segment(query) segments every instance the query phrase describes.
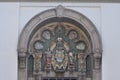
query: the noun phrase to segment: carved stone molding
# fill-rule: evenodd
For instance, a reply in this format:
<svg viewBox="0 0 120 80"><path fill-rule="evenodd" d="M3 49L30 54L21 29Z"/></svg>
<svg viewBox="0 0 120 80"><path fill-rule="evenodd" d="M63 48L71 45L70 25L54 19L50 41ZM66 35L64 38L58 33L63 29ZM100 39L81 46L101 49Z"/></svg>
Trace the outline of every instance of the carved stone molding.
<svg viewBox="0 0 120 80"><path fill-rule="evenodd" d="M27 69L25 69L26 65L26 62L27 54L29 50L28 47L29 49L28 45L30 41L31 35L34 34L35 29L39 29L38 26L38 25L43 24L44 21L48 21L47 22L54 18L58 18L56 20L59 18L61 18L62 20L62 18L75 21L76 23L77 24L82 25L81 28L82 29L84 30L87 36L88 37L89 37L90 48L88 52L93 53L93 59L92 59L94 63L93 67L98 70L98 73L96 74L95 70L93 73L93 80L101 80L101 67L102 51L102 43L101 38L95 26L87 17L80 13L76 11L69 9L63 7L63 6L60 5L55 8L47 10L41 13L40 13L31 19L25 26L20 35L18 45L18 51L19 65L19 69L25 68L24 69L26 70L23 72L19 72L19 77L23 77L20 75L25 74L27 74ZM81 53L79 59L80 59L79 66L83 65L82 68L82 69L86 67L85 66L83 63L85 63L85 61L86 55L85 55ZM81 68L79 73L79 75L83 75L81 77L81 79L86 80L86 73L85 73L86 71L81 72ZM39 67L39 59L37 60L36 58L35 62L36 60L36 64L35 66ZM19 80L27 80L27 75L22 78L19 78ZM42 77L36 74L36 80L41 78L38 77ZM35 55L35 57L40 57L43 55ZM61 41L57 41L60 43L63 45L63 42ZM49 58L47 58L48 57L50 56L47 56L46 59L48 59L48 63L49 62ZM46 75L44 72L42 76L45 75ZM52 72L48 72L51 73L48 75L51 75ZM94 76L97 75L98 74L100 76ZM73 24L72 21L71 24ZM82 67L78 67L80 68ZM50 67L49 69L51 69ZM54 75L53 73L52 75ZM72 76L74 76L73 74ZM32 52L31 53L32 55ZM71 58L72 60L72 57ZM71 62L72 64L72 61Z"/></svg>
<svg viewBox="0 0 120 80"><path fill-rule="evenodd" d="M20 56L19 59L19 68L21 69L25 69L26 65L26 57L24 56Z"/></svg>
<svg viewBox="0 0 120 80"><path fill-rule="evenodd" d="M101 67L101 63L102 55L100 53L96 53L92 56L94 56L94 68L96 69L100 69Z"/></svg>
<svg viewBox="0 0 120 80"><path fill-rule="evenodd" d="M90 36L92 42L93 48L92 52L93 50L93 53L95 53L97 48L98 49L102 52L102 42L99 34L94 24L87 18L82 14L70 9L67 9L61 6L56 7L58 8L47 10L37 15L30 20L25 26L20 35L18 45L18 50L20 49L24 49L24 51L27 51L27 45L29 41L29 37L34 29L35 27L36 26L42 22L48 19L56 17L64 17L72 19L76 21L82 25L84 26L84 30L85 28ZM91 32L93 31L96 33Z"/></svg>
<svg viewBox="0 0 120 80"><path fill-rule="evenodd" d="M18 54L19 63L19 67L20 69L24 69L26 66L26 52L22 51L19 51Z"/></svg>

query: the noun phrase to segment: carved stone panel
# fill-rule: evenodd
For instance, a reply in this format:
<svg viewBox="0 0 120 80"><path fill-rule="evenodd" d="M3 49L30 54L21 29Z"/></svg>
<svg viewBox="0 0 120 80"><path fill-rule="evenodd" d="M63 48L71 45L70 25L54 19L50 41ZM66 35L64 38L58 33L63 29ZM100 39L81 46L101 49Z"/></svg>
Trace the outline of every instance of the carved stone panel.
<svg viewBox="0 0 120 80"><path fill-rule="evenodd" d="M20 75L17 76L22 77L21 74L26 74L26 76L24 76L24 79L20 77L19 80L40 80L44 77L75 77L79 79L80 80L97 80L101 80L101 62L102 45L101 42L98 32L94 26L92 22L83 15L82 14L72 10L64 8L63 6L59 6L54 9L51 9L39 14L32 19L26 26L21 33L18 45L19 59L19 68L20 72L24 67L24 72L18 74ZM30 61L28 60L30 55L32 55L32 68L29 68L29 67L26 62ZM29 70L32 71L31 76L28 75ZM19 51L21 51L21 49L23 49L24 55L20 52ZM100 76L96 77L95 76L96 74L100 75ZM95 30L95 33L91 32Z"/></svg>

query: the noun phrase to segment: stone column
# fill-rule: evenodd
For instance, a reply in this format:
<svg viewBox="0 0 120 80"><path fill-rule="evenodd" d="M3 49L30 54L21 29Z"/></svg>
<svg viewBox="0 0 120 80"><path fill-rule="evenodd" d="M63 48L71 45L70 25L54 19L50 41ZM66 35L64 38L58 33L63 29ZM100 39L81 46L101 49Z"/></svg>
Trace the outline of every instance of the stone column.
<svg viewBox="0 0 120 80"><path fill-rule="evenodd" d="M39 73L34 73L35 79L36 80L43 80L41 79L42 75L40 71Z"/></svg>
<svg viewBox="0 0 120 80"><path fill-rule="evenodd" d="M18 79L21 80L27 80L27 76L26 63L26 52L19 52L18 55L18 73L19 71L18 75Z"/></svg>
<svg viewBox="0 0 120 80"><path fill-rule="evenodd" d="M99 53L95 53L94 56L94 68L96 69L100 69L101 67L101 54Z"/></svg>
<svg viewBox="0 0 120 80"><path fill-rule="evenodd" d="M94 65L93 68L94 66L93 73L93 80L101 80L101 55L100 51L96 51L93 56L94 58Z"/></svg>
<svg viewBox="0 0 120 80"><path fill-rule="evenodd" d="M80 72L78 73L78 77L79 79L77 80L87 80L86 77L86 72L84 71L85 72Z"/></svg>
<svg viewBox="0 0 120 80"><path fill-rule="evenodd" d="M85 63L86 54L85 53L81 53L78 55L79 63L79 69L80 75L79 76L79 80L86 80L86 63L85 65L86 61Z"/></svg>
<svg viewBox="0 0 120 80"><path fill-rule="evenodd" d="M94 69L93 72L93 80L101 80L101 70L98 70Z"/></svg>

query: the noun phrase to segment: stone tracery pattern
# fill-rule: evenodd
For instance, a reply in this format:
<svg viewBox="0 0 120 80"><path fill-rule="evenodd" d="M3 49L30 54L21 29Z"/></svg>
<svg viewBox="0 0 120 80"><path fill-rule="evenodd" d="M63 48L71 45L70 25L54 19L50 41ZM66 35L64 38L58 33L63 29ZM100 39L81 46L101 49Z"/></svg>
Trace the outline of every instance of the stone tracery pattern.
<svg viewBox="0 0 120 80"><path fill-rule="evenodd" d="M70 77L77 77L81 80L92 80L90 79L97 80L101 80L101 60L102 46L101 44L99 35L93 24L84 16L83 15L71 10L63 8L62 6L58 6L56 9L52 9L42 13L38 16L33 19L34 23L30 22L27 25L21 34L19 41L18 47L19 59L19 80L41 80L41 77L61 77L65 76ZM39 29L35 31L36 28L40 20L42 20L52 18L51 15L61 19L64 17L68 17L71 21L72 19L83 25L77 25L77 27L74 23L70 22L59 21L57 20L55 21L40 27ZM29 58L31 55L34 61L31 69L33 69L32 72L31 76L28 75L26 71L28 70L29 73L29 69L25 67L29 67L26 62L29 62ZM63 73L63 75L59 75L59 73ZM90 65L89 63L87 60L90 60ZM46 13L45 16L43 13ZM34 34L32 32L33 30ZM31 37L31 38L28 37L32 36Z"/></svg>
<svg viewBox="0 0 120 80"><path fill-rule="evenodd" d="M63 73L67 71L72 72L78 72L85 71L82 69L85 69L85 58L87 54L86 52L88 52L90 48L90 44L86 34L79 28L76 26L72 26L71 24L64 22L54 22L56 23L51 23L51 24L40 28L33 36L30 42L29 48L32 53L33 54L35 55L34 70L38 72L44 71L48 72L53 71L59 73L63 72Z"/></svg>

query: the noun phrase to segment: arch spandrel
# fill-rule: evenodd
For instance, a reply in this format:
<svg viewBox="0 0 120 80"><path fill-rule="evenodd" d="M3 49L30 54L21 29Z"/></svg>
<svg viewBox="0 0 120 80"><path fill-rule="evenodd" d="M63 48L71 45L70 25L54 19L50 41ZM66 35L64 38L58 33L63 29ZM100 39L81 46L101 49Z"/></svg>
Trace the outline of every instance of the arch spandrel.
<svg viewBox="0 0 120 80"><path fill-rule="evenodd" d="M21 33L20 38L19 36L18 49L18 53L20 60L21 65L25 64L24 65L23 67L19 67L21 68L19 69L23 68L22 69L24 68L26 72L26 66L25 68L26 60L25 62L26 55L28 52L28 45L30 41L30 37L33 32L35 29L35 28L39 26L39 24L43 23L43 22L51 19L52 21L52 18L57 18L62 19L60 18L65 18L73 20L78 23L82 25L82 29L85 31L86 35L88 35L90 39L91 45L91 51L87 53L93 53L93 62L92 60L93 68L93 80L98 79L96 80L101 80L101 65L100 65L102 54L102 45L101 38L98 31L97 30L94 24L86 17L80 13L70 9L64 8L63 6L60 6L56 7L57 8L47 10L37 15L30 20L25 26ZM24 78L22 79L18 79L21 80L26 80L27 75L22 77ZM99 70L99 72L97 73L96 72L96 70ZM99 77L95 76L96 75L96 73ZM18 75L21 74L20 72ZM26 73L25 71L24 75ZM100 62L97 62L98 61Z"/></svg>

